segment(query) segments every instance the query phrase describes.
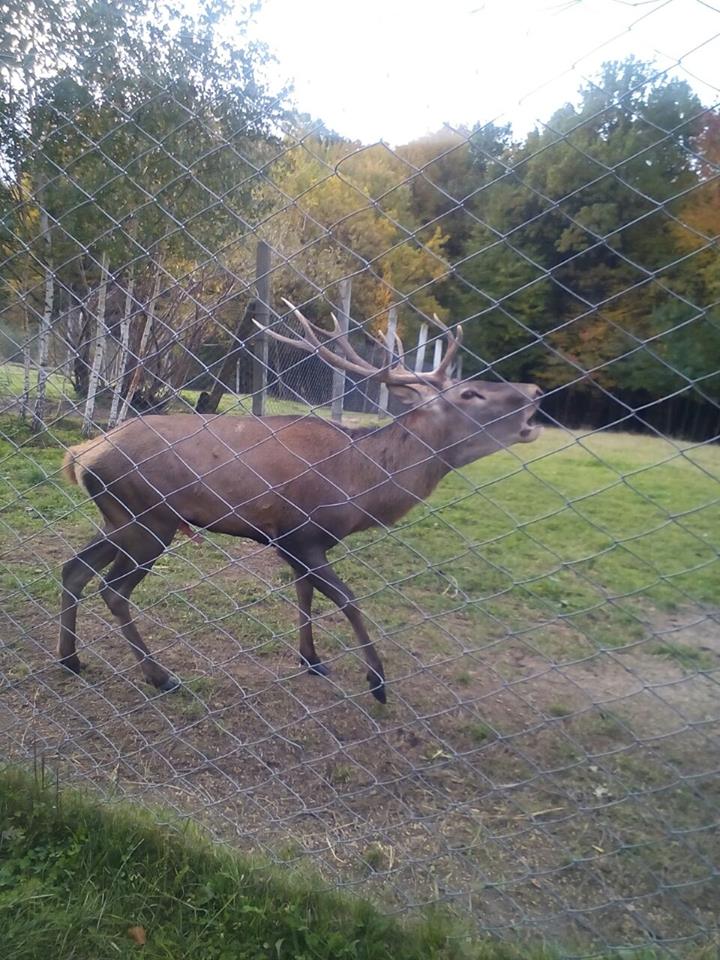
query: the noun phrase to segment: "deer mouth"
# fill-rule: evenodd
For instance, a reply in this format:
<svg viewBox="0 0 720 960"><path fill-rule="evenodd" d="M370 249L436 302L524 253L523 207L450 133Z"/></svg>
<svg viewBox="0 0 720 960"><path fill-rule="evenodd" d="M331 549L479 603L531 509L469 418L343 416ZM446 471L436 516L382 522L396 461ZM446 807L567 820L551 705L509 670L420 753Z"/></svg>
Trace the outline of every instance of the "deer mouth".
<svg viewBox="0 0 720 960"><path fill-rule="evenodd" d="M519 431L519 441L528 443L534 441L539 437L542 432L542 426L537 420L537 409L533 409L526 418L522 426Z"/></svg>

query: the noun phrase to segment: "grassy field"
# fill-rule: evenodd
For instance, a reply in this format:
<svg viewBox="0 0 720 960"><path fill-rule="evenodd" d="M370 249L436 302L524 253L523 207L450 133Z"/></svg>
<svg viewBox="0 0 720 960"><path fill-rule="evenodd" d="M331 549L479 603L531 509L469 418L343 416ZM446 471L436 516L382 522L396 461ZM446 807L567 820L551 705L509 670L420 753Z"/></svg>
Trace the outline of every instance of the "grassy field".
<svg viewBox="0 0 720 960"><path fill-rule="evenodd" d="M65 778L91 779L106 792L162 802L209 825L214 832L282 864L311 864L331 887L344 883L397 909L441 900L502 939L543 938L577 947L669 942L677 953L709 958L717 947L715 882L720 859L718 765L720 449L619 434L574 435L549 429L540 442L490 458L446 479L426 506L413 512L398 528L357 537L336 551L338 571L355 587L384 656L391 698L385 709L370 700L346 621L328 605L320 605L315 635L333 670L329 682L309 677L296 667L294 592L272 551L221 537L205 537L199 546L179 539L135 594L144 633L164 664L184 678L184 688L174 696L156 697L141 684L132 659L95 591L90 590L80 618L87 670L82 680L63 675L54 665L59 565L93 533L93 509L58 479L63 445L75 440L75 428L62 423L31 442L14 418L0 422L0 598L4 645L0 653L0 751L12 757L51 754Z"/></svg>
<svg viewBox="0 0 720 960"><path fill-rule="evenodd" d="M0 397L8 397L21 398L24 388L24 370L22 364L5 362L0 365ZM54 372L49 375L47 382L46 393L48 400L55 401L73 397L73 389L71 381L62 374ZM38 377L37 370L32 370L30 378L30 397L34 398L36 394Z"/></svg>
<svg viewBox="0 0 720 960"><path fill-rule="evenodd" d="M159 827L158 817L126 807L100 805L79 794L46 786L17 771L0 770L0 914L3 954L9 960L37 960L44 955L59 960L96 960L101 957L136 957L141 946L143 958L162 960L200 957L204 960L324 960L511 960L516 954L508 948L491 944L471 946L441 916L409 926L384 918L364 902L320 893L310 877L291 877L213 846L197 832L180 825ZM538 948L531 956L551 960L552 953Z"/></svg>
<svg viewBox="0 0 720 960"><path fill-rule="evenodd" d="M24 384L24 370L20 363L0 363L0 411L3 397L7 406L15 403L23 396ZM84 402L76 397L72 381L61 373L51 372L47 380L46 395L49 402L68 408L83 408ZM283 399L271 396L266 401L266 413L274 415L306 415L309 408L302 401ZM222 395L217 412L242 415L252 412L252 397L248 395L238 395L229 392ZM168 407L174 412L189 412L195 409L200 391L183 389L173 399ZM346 422L356 424L368 424L378 421L375 416L362 413L350 412L345 415ZM99 425L104 425L108 412L106 395L101 394L95 417ZM30 381L30 401L34 400L37 390L37 371L32 369ZM330 405L314 407L312 412L323 418L330 418Z"/></svg>

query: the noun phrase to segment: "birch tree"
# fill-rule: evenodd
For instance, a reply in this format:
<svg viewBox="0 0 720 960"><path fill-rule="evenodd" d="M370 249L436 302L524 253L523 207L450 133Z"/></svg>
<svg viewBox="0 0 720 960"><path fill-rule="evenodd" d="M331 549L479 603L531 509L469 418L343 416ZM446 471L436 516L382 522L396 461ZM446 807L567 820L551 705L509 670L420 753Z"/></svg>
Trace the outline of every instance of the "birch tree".
<svg viewBox="0 0 720 960"><path fill-rule="evenodd" d="M107 426L110 430L118 421L118 414L122 400L123 386L129 351L129 344L130 324L133 300L134 276L131 270L127 284L124 308L120 328L120 344L116 359L116 363L112 385L112 402Z"/></svg>
<svg viewBox="0 0 720 960"><path fill-rule="evenodd" d="M44 269L44 305L39 325L38 342L38 370L36 398L31 426L31 432L37 433L44 429L44 422L48 371L47 366L51 331L55 281L52 266L52 240L48 214L45 207L44 182L39 192L41 235L41 241L46 250Z"/></svg>
<svg viewBox="0 0 720 960"><path fill-rule="evenodd" d="M136 392L142 384L148 345L153 329L157 300L160 292L161 272L161 265L157 262L153 290L146 312L146 318L134 367L130 385L121 407L117 422L122 423L126 418L133 399Z"/></svg>
<svg viewBox="0 0 720 960"><path fill-rule="evenodd" d="M94 416L96 401L107 344L107 326L105 320L108 278L108 257L106 253L102 257L100 281L98 295L96 336L95 347L82 428L82 435L89 438L95 429Z"/></svg>

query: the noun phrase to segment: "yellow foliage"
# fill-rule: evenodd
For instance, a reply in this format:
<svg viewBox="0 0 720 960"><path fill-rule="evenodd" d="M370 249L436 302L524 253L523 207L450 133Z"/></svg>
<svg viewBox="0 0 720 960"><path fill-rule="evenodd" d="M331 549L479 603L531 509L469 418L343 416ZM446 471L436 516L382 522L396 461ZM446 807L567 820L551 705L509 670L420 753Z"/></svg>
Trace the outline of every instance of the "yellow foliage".
<svg viewBox="0 0 720 960"><path fill-rule="evenodd" d="M288 150L271 171L272 180L291 201L284 201L266 223L266 237L289 265L279 285L287 283L289 296L294 286L305 300L319 289L332 299L338 277L353 276L353 317L368 321L373 328L384 322L389 305L409 303L424 313L441 312L431 285L445 274L447 267L442 255L446 238L439 227L421 242L417 239L420 226L412 211L410 183L412 168L381 144L366 148L346 141L309 138ZM400 324L417 323L417 310L401 309Z"/></svg>

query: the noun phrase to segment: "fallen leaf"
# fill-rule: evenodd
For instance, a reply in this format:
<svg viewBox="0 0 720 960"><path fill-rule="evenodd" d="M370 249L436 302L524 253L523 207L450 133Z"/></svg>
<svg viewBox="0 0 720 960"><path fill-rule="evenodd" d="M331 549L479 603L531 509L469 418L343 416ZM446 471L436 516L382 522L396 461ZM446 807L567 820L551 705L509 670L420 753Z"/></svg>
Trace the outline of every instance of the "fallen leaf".
<svg viewBox="0 0 720 960"><path fill-rule="evenodd" d="M128 935L137 945L142 946L146 944L146 935L145 928L141 926L132 926L128 928Z"/></svg>

